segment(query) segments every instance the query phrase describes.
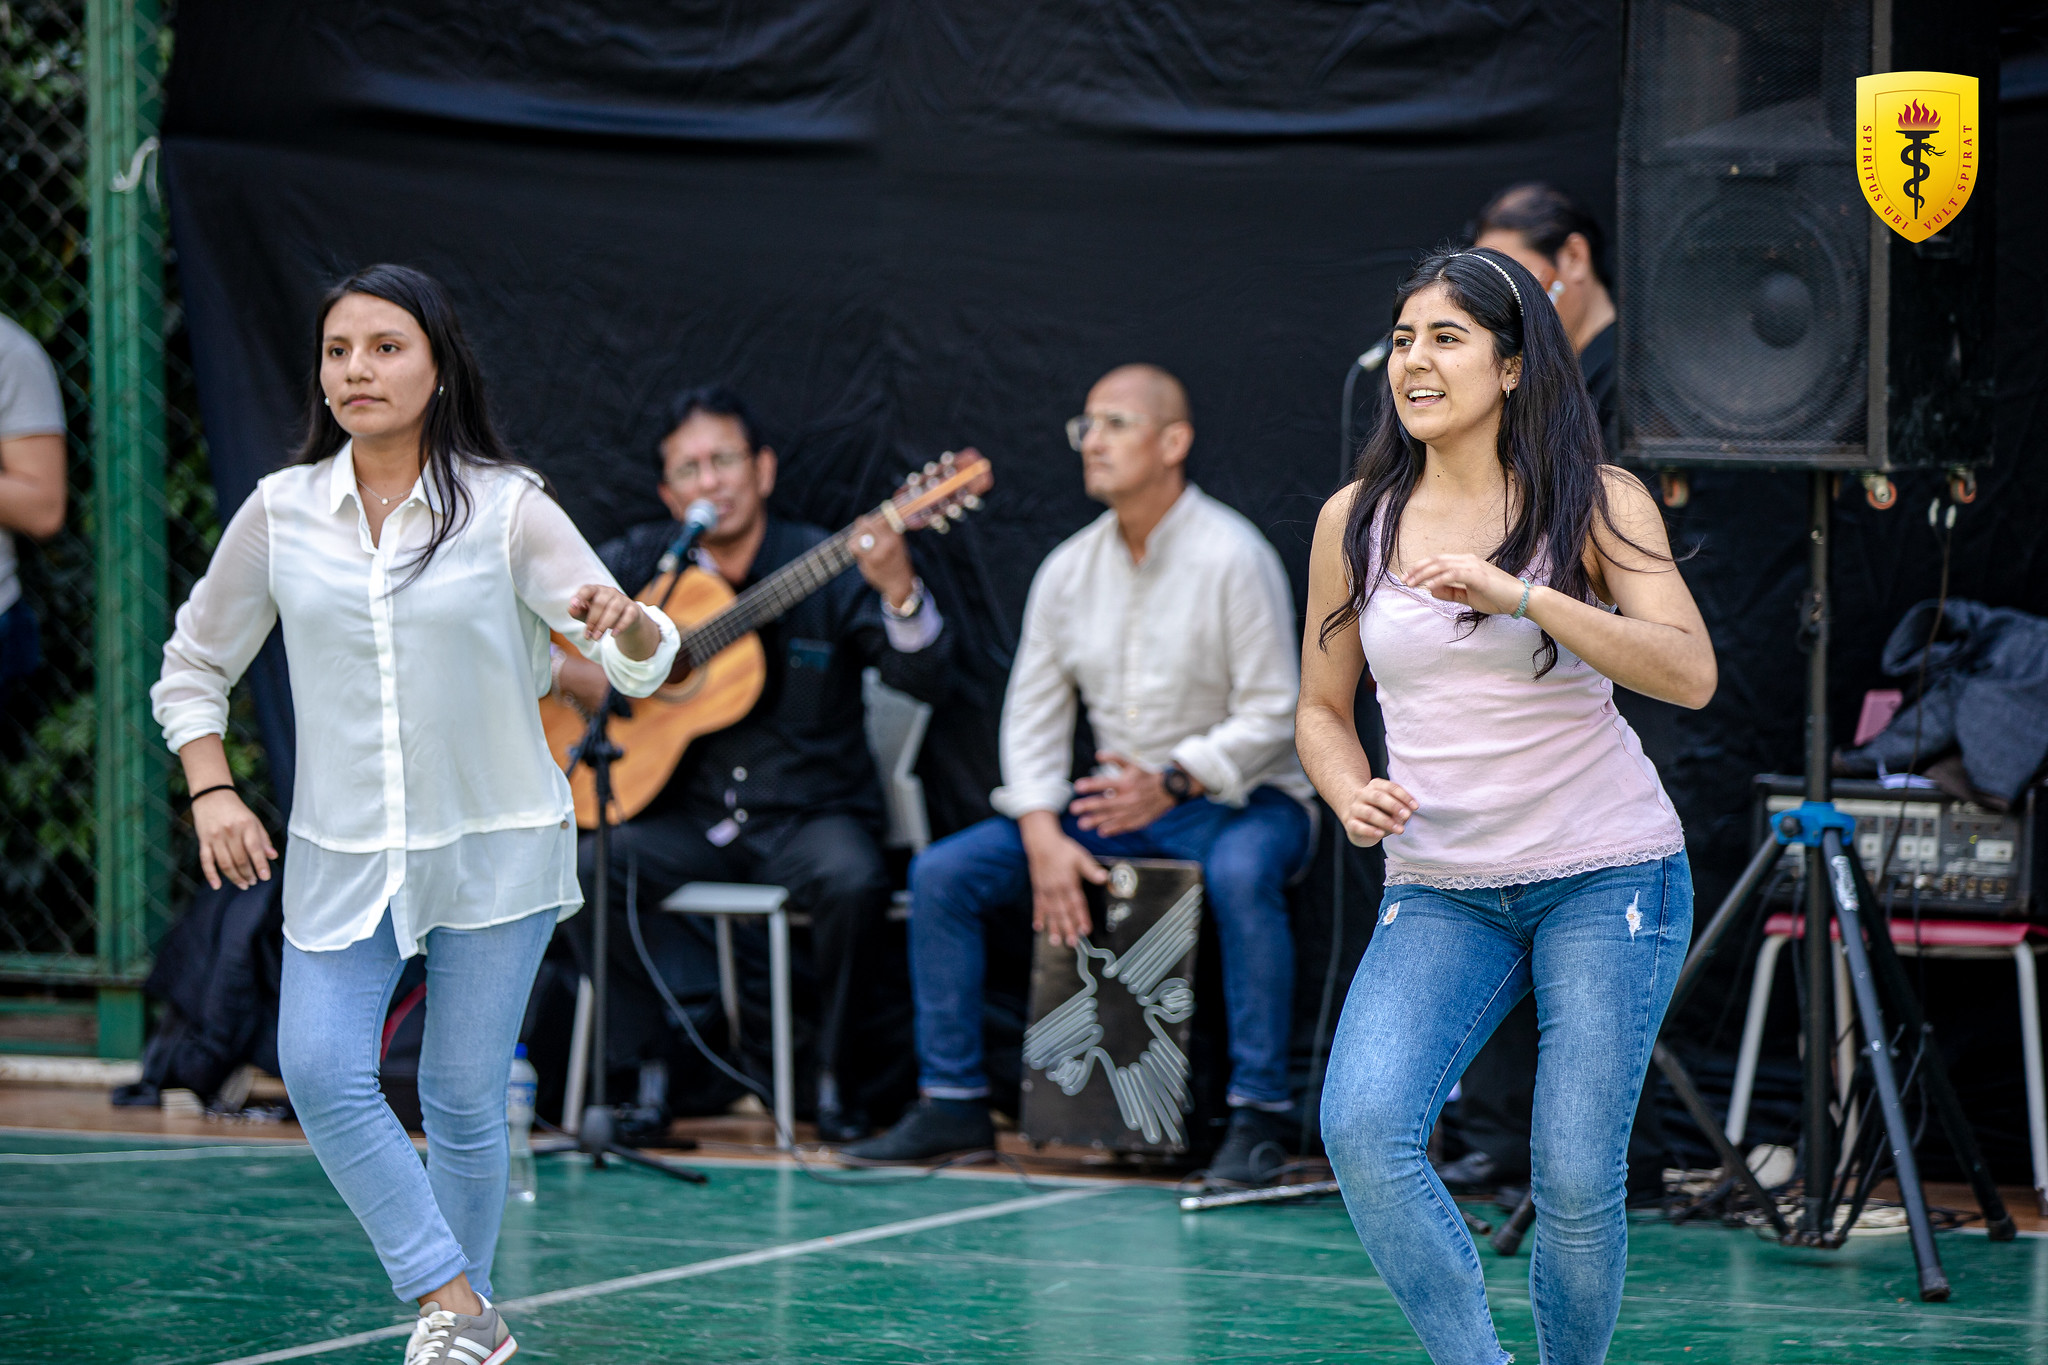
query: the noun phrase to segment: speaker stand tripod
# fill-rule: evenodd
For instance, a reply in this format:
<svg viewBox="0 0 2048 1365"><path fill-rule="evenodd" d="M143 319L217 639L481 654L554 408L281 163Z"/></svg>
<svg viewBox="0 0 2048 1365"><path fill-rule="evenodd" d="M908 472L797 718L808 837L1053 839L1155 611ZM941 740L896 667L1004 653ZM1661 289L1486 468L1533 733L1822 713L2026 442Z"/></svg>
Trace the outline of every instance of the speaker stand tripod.
<svg viewBox="0 0 2048 1365"><path fill-rule="evenodd" d="M2017 1233L1991 1178L1891 939L1888 920L1855 851L1854 822L1831 802L1831 755L1827 721L1828 551L1832 475L1820 470L1812 474L1809 531L1811 584L1802 607L1809 662L1805 801L1781 816L1688 955L1666 1017L1674 1020L1729 932L1763 912L1762 887L1784 850L1797 843L1803 850L1804 963L1807 986L1802 1029L1804 1071L1803 1190L1796 1225L1788 1223L1732 1144L1676 1056L1661 1039L1653 1058L1702 1132L1714 1143L1725 1171L1760 1209L1784 1242L1838 1249L1861 1214L1883 1164L1878 1144L1885 1143L1908 1221L1923 1301L1949 1297L1905 1117L1896 1063L1907 1057L1907 1078L1917 1075L1959 1165L1967 1175L1992 1240L2011 1240ZM1831 1001L1832 939L1837 937L1848 968L1862 1044L1854 1078L1846 1078L1837 1115L1832 1067L1836 1037ZM1874 1091L1880 1123L1868 1123L1869 1092Z"/></svg>

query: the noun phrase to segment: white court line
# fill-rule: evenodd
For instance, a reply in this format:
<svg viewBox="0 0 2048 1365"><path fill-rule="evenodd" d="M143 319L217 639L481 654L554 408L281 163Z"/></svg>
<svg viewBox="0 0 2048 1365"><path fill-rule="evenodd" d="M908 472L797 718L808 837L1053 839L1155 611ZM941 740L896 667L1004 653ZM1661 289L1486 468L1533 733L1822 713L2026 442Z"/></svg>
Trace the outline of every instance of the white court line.
<svg viewBox="0 0 2048 1365"><path fill-rule="evenodd" d="M504 1301L495 1305L505 1312L519 1312L634 1290L828 1251L1100 1196L1119 1186L1068 1189L850 1231ZM320 1342L223 1361L216 1365L269 1365L411 1334L411 1321Z"/></svg>
<svg viewBox="0 0 2048 1365"><path fill-rule="evenodd" d="M132 1149L116 1151L72 1153L0 1153L0 1165L66 1165L151 1160L155 1161L197 1159L229 1155L252 1156L285 1155L311 1155L311 1148L308 1144L270 1145L235 1144L230 1145L165 1149Z"/></svg>
<svg viewBox="0 0 2048 1365"><path fill-rule="evenodd" d="M107 1130L0 1124L0 1137L13 1135L84 1140L125 1141L154 1141L170 1144L201 1145L219 1145L225 1142L249 1145L306 1146L305 1139L279 1136L264 1136L248 1130L262 1125L234 1125L243 1130L230 1137L227 1133L200 1135L184 1135L131 1130Z"/></svg>

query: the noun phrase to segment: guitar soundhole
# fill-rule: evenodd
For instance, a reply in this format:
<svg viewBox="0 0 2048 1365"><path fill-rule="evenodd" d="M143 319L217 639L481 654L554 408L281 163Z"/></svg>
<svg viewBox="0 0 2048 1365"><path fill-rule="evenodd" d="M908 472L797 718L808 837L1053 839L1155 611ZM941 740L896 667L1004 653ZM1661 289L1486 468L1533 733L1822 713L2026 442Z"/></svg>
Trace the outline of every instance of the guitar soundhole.
<svg viewBox="0 0 2048 1365"><path fill-rule="evenodd" d="M673 703L683 703L695 697L702 689L706 681L708 670L700 666L695 668L681 681L663 685L657 694L662 700Z"/></svg>

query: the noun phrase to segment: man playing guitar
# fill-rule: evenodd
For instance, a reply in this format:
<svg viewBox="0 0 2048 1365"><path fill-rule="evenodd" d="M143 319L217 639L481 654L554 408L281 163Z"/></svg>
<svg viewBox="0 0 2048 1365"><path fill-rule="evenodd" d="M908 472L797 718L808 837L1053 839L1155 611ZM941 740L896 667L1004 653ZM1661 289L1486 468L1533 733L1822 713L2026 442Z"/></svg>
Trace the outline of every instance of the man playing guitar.
<svg viewBox="0 0 2048 1365"><path fill-rule="evenodd" d="M788 887L791 910L809 914L820 997L816 1043L819 1125L826 1140L846 1140L865 1131L850 1043L874 1012L858 998L889 902L890 886L879 845L883 821L879 787L863 727L862 672L872 664L886 684L925 701L940 701L947 685L952 636L913 570L903 538L878 515L857 521L848 544L860 574L842 573L761 630L767 676L759 700L743 720L691 742L666 785L647 807L613 832L608 1061L614 1068L672 1059L686 1064L633 946L624 918L629 862L635 867L641 932L668 985L686 1005L716 994L715 952L708 929L689 918L651 912L677 887L691 880L757 882ZM742 400L722 387L686 391L674 403L661 451L660 497L675 519L641 524L598 550L622 585L652 581L690 503L709 499L719 519L701 540L696 563L741 591L828 539L823 529L783 519L767 510L778 465ZM585 709L602 705L606 683L601 669L571 655L560 661L557 688ZM590 937L581 915L563 927L586 966ZM587 895L594 875L593 839L583 839L581 873ZM679 656L676 679L690 666Z"/></svg>

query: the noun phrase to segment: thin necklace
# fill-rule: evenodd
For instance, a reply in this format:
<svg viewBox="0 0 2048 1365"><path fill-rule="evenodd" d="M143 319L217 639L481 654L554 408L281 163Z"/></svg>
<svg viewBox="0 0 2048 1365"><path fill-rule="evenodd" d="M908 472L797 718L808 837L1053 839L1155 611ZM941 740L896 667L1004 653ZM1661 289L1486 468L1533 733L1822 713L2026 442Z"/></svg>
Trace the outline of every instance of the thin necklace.
<svg viewBox="0 0 2048 1365"><path fill-rule="evenodd" d="M391 499L379 494L372 488L358 475L356 480L360 489L377 499L380 504L387 507L391 505Z"/></svg>

